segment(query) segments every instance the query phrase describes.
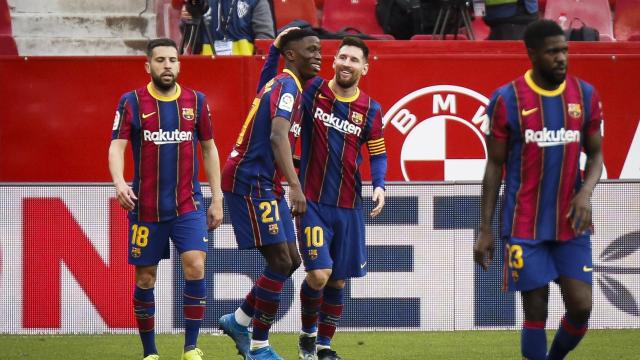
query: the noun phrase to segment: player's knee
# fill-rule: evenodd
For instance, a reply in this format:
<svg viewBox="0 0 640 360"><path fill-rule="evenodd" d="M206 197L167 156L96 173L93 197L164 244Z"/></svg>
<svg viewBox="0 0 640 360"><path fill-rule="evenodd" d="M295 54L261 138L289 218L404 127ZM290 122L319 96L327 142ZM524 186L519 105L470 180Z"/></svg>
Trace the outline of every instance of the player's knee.
<svg viewBox="0 0 640 360"><path fill-rule="evenodd" d="M155 272L149 272L137 271L136 274L136 283L137 287L144 289L149 289L154 287L155 285L156 275L155 277Z"/></svg>
<svg viewBox="0 0 640 360"><path fill-rule="evenodd" d="M589 301L585 301L575 304L567 308L567 312L570 319L578 323L583 323L589 320L592 309L592 303L589 298Z"/></svg>
<svg viewBox="0 0 640 360"><path fill-rule="evenodd" d="M331 273L331 269L324 269L320 270L313 270L308 272L306 279L310 287L317 290L324 288L329 280Z"/></svg>
<svg viewBox="0 0 640 360"><path fill-rule="evenodd" d="M288 255L286 256L282 255L275 258L268 262L268 267L273 271L279 274L285 275L289 275L291 273L292 265L293 264L292 260Z"/></svg>
<svg viewBox="0 0 640 360"><path fill-rule="evenodd" d="M196 280L204 278L204 264L202 263L192 263L184 266L184 276L186 280Z"/></svg>

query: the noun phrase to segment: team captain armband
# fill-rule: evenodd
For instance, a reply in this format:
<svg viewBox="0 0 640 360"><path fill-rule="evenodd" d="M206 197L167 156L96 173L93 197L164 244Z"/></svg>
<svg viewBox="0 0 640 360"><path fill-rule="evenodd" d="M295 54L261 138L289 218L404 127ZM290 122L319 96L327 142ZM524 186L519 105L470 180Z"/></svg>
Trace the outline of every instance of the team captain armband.
<svg viewBox="0 0 640 360"><path fill-rule="evenodd" d="M384 138L378 138L380 139L371 140L367 142L367 144L368 150L370 155L378 155L386 153Z"/></svg>

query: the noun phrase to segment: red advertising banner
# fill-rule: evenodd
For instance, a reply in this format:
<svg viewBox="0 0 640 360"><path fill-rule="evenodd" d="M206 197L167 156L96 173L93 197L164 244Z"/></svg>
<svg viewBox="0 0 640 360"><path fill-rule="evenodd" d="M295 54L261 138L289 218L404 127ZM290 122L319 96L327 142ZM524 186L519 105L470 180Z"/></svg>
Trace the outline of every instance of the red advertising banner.
<svg viewBox="0 0 640 360"><path fill-rule="evenodd" d="M381 103L385 112L385 133L389 162L388 180L405 181L480 180L484 168L485 150L481 128L486 119L486 106L493 90L523 73L529 64L521 44L512 42L501 44L492 43L428 42L376 42L372 47L369 74L361 81L361 88ZM0 126L0 182L93 182L111 181L106 164L113 116L120 94L148 83L143 57L81 57L40 58L0 57L0 97L4 114ZM602 99L605 118L603 129L606 179L640 178L640 106L631 96L640 92L640 46L620 44L577 44L571 46L570 72L595 85ZM202 91L207 95L214 120L215 136L223 162L229 153L255 93L262 57L183 57L180 83L184 86ZM332 56L324 55L321 76L332 77ZM324 54L333 54L336 42L325 42L323 50ZM365 179L369 179L368 162L364 160L362 172ZM130 161L127 165L127 179L132 177Z"/></svg>

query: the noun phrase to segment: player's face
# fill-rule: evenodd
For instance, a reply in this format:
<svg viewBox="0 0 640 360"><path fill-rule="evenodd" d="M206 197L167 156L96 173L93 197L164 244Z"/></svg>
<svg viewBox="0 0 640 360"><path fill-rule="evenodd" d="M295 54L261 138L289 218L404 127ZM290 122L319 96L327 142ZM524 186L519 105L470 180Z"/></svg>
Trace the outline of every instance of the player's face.
<svg viewBox="0 0 640 360"><path fill-rule="evenodd" d="M563 35L558 35L545 38L544 44L538 49L532 52L531 55L532 64L538 73L549 83L555 85L559 85L564 81L566 77L568 58L568 45Z"/></svg>
<svg viewBox="0 0 640 360"><path fill-rule="evenodd" d="M174 47L168 46L158 46L153 49L152 54L145 66L147 71L151 76L153 82L156 87L161 90L170 90L175 85L180 69L180 63L178 59L177 51Z"/></svg>
<svg viewBox="0 0 640 360"><path fill-rule="evenodd" d="M334 59L333 66L335 73L335 81L337 85L343 88L350 88L357 85L361 77L367 73L368 69L368 64L365 60L363 51L359 47L347 45L340 48Z"/></svg>
<svg viewBox="0 0 640 360"><path fill-rule="evenodd" d="M316 36L307 36L294 43L291 49L296 53L294 63L303 81L305 81L317 75L320 70L321 59L320 46L320 39Z"/></svg>

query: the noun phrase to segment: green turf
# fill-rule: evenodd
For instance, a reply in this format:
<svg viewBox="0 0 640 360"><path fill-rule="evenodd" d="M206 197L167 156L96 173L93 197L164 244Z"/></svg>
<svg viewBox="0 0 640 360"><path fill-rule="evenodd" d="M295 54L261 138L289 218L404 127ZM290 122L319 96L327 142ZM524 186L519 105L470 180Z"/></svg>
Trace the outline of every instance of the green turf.
<svg viewBox="0 0 640 360"><path fill-rule="evenodd" d="M422 359L519 359L519 333L515 331L458 331L456 332L377 332L355 333L341 332L336 335L332 346L347 360ZM48 359L89 360L94 359L141 360L141 346L136 335L105 335L26 336L0 335L0 359ZM567 359L608 359L640 359L640 330L591 330L578 348ZM205 334L200 337L199 345L205 354L205 360L217 360L221 359L238 360L233 344L228 337ZM175 360L180 359L182 339L181 335L160 335L156 338L162 360ZM272 334L271 343L286 360L297 359L297 334ZM549 344L554 333L548 332Z"/></svg>

